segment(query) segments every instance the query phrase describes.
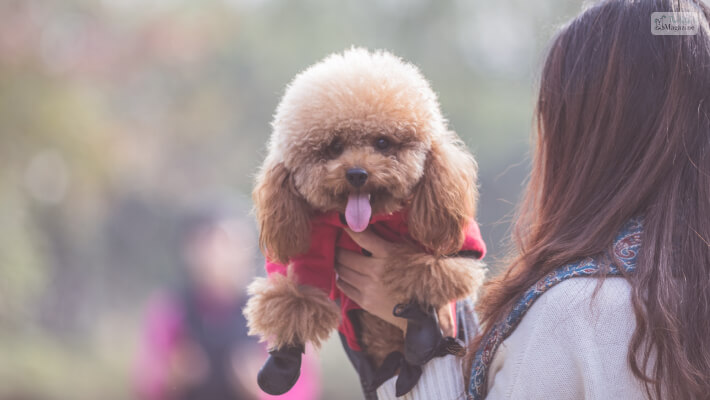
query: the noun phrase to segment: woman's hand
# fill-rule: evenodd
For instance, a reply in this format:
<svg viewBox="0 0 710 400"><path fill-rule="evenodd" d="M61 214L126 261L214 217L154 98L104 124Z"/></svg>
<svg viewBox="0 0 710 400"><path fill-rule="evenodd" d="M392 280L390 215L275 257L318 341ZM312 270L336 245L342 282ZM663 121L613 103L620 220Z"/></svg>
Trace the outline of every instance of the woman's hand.
<svg viewBox="0 0 710 400"><path fill-rule="evenodd" d="M395 293L391 293L382 283L381 277L388 257L397 250L401 249L401 245L389 242L381 238L369 230L357 233L346 228L345 230L357 244L371 254L371 257L350 251L340 249L336 252L335 265L337 275L337 286L350 298L370 313L398 327L404 332L406 328L406 319L393 316L393 310L397 303L395 299Z"/></svg>

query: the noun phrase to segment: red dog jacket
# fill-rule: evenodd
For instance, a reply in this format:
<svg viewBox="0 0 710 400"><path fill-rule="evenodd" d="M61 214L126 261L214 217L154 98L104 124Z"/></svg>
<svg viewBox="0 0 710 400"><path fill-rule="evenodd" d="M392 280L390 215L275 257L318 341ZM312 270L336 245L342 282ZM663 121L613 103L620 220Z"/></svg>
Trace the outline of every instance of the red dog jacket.
<svg viewBox="0 0 710 400"><path fill-rule="evenodd" d="M350 348L354 350L360 351L360 345L352 322L349 317L349 311L362 308L345 295L336 285L336 275L334 267L335 251L336 247L360 253L362 249L343 229L347 225L339 213L334 212L320 213L313 217L311 223L311 240L308 252L291 257L289 261L293 267L298 283L320 288L329 295L331 299L340 303L342 319L338 329L345 337ZM417 243L408 233L407 225L406 210L397 212L372 216L369 227L377 234L386 240L399 243L404 242ZM477 258L481 258L485 255L486 247L481 237L478 225L472 218L466 229L466 235L460 253ZM267 255L266 270L269 275L276 273L286 275L287 271L286 265L270 261Z"/></svg>

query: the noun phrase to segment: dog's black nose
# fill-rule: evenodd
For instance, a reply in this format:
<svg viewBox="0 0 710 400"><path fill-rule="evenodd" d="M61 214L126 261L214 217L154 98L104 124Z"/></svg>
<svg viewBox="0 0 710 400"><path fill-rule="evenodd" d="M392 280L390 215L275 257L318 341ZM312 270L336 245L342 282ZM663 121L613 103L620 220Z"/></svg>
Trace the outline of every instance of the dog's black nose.
<svg viewBox="0 0 710 400"><path fill-rule="evenodd" d="M364 169L360 168L350 168L346 173L346 178L349 183L353 186L357 188L363 186L367 180L368 174Z"/></svg>

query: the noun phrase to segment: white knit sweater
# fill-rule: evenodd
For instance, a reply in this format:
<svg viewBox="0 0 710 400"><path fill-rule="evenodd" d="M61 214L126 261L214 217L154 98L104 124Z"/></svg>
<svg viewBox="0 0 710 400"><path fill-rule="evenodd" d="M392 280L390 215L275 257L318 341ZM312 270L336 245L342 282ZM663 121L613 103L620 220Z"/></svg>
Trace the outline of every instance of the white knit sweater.
<svg viewBox="0 0 710 400"><path fill-rule="evenodd" d="M546 292L533 304L514 331L500 346L494 358L488 378L488 400L504 399L622 399L629 400L646 399L642 384L632 375L627 360L629 342L635 327L635 319L630 298L630 286L624 278L608 277L594 296L598 281L594 278L574 278L563 281ZM426 365L419 383L411 392L398 399L417 400L444 400L465 399L465 387L469 384L463 381L460 360L451 355L433 360ZM395 377L382 384L377 393L380 400L396 399L394 393Z"/></svg>

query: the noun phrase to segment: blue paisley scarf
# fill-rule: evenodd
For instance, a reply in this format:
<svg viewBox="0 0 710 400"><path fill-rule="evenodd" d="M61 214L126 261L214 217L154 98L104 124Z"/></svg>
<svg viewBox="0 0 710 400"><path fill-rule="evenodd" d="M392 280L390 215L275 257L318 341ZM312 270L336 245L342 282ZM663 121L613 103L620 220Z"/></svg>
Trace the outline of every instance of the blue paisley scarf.
<svg viewBox="0 0 710 400"><path fill-rule="evenodd" d="M547 290L564 280L576 277L588 277L597 275L602 268L598 258L589 257L579 261L567 264L551 272L526 291L510 312L502 321L498 322L482 340L473 360L472 369L468 390L470 397L474 400L481 400L485 398L487 390L487 373L499 346L515 329L534 302ZM635 268L637 255L641 244L642 218L638 217L631 220L624 225L615 239L613 247L614 255L621 265L610 265L607 270L607 274L611 276L618 276L625 272L632 272Z"/></svg>

